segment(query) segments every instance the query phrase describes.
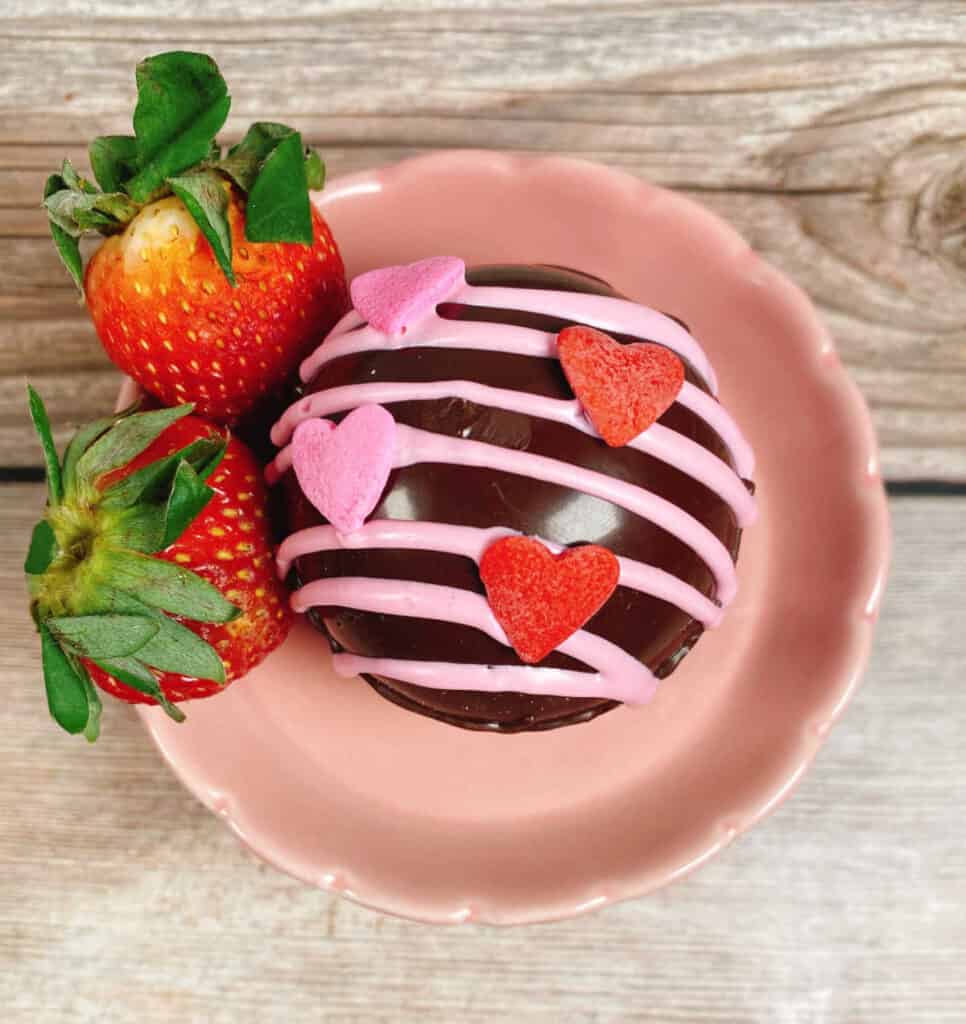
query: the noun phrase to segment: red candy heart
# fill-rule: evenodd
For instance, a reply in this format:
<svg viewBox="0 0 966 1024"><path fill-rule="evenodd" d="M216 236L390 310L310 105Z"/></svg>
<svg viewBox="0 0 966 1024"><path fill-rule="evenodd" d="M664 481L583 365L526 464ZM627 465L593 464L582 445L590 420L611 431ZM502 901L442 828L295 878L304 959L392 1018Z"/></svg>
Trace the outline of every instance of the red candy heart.
<svg viewBox="0 0 966 1024"><path fill-rule="evenodd" d="M492 611L521 660L529 664L540 662L597 613L617 587L620 571L618 560L613 553L603 547L591 545L568 549L555 556L544 544L532 538L516 536L501 539L487 549L480 563L480 572Z"/></svg>
<svg viewBox="0 0 966 1024"><path fill-rule="evenodd" d="M572 326L561 331L557 338L558 351L565 375L587 416L605 442L612 447L622 447L649 427L672 405L684 382L684 365L676 354L663 346L651 343L621 344L603 332L584 326Z"/></svg>

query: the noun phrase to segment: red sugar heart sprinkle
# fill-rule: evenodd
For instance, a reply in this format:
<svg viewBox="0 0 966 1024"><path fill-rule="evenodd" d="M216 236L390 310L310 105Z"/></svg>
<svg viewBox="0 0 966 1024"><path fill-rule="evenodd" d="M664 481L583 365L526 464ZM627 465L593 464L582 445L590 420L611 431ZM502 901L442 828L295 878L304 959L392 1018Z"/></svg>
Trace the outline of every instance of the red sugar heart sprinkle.
<svg viewBox="0 0 966 1024"><path fill-rule="evenodd" d="M603 332L584 326L572 326L560 332L557 339L558 351L565 375L587 416L605 442L612 447L624 446L653 424L672 405L684 382L684 365L675 353L661 345L650 343L621 344Z"/></svg>
<svg viewBox="0 0 966 1024"><path fill-rule="evenodd" d="M591 619L609 598L617 586L620 570L616 555L603 547L592 545L569 549L555 555L542 543L532 538L520 536L501 539L487 549L480 563L480 572L492 611L521 660L530 665L539 662Z"/></svg>

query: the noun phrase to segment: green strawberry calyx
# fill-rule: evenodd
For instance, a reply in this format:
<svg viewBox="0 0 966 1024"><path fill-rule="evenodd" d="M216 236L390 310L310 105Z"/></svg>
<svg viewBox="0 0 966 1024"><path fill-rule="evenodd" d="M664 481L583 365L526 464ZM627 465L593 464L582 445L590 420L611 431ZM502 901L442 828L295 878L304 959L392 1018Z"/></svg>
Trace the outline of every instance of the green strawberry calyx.
<svg viewBox="0 0 966 1024"><path fill-rule="evenodd" d="M53 239L60 257L83 293L83 265L78 238L91 231L105 235L118 234L143 207L170 194L180 198L210 244L227 280L235 286L228 214L230 186L246 196L246 238L253 242L286 242L312 245L313 235L309 190L324 187L325 167L316 151L304 147L299 133L282 124L261 121L252 125L243 139L224 154L215 137L225 122L232 100L216 63L208 55L174 50L147 58L138 65L136 73L138 97L133 119L133 135L98 136L89 146L89 158L96 184L78 174L68 159L45 183L43 199Z"/></svg>
<svg viewBox="0 0 966 1024"><path fill-rule="evenodd" d="M119 473L175 421L193 412L193 405L141 412L134 407L79 429L59 460L42 400L28 387L30 410L47 463L48 503L44 517L35 525L24 567L30 599L31 614L40 634L44 678L50 714L66 731L97 739L102 704L85 664L91 662L121 682L154 699L174 720L182 721L185 714L165 697L156 674L168 672L225 684L225 668L215 649L179 620L226 624L241 613L214 585L179 564L152 556L174 544L215 494L205 481L224 457L227 440L216 431L127 474Z"/></svg>

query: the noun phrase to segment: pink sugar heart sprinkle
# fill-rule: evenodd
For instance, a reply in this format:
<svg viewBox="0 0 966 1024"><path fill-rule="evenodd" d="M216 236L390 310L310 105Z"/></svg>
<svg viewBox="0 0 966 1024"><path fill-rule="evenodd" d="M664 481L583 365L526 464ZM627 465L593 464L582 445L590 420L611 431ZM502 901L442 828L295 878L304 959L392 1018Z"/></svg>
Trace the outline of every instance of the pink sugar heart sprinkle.
<svg viewBox="0 0 966 1024"><path fill-rule="evenodd" d="M392 335L400 333L432 311L436 305L448 298L458 284L465 280L465 264L460 258L443 256L425 259L411 264L389 267L371 271L358 276L351 282L350 291L354 308L377 330Z"/></svg>
<svg viewBox="0 0 966 1024"><path fill-rule="evenodd" d="M327 419L309 419L297 425L292 440L292 462L298 482L307 498L339 533L350 533L360 528L378 503L392 468L395 451L396 424L391 414L380 405L365 405L354 410L337 425Z"/></svg>

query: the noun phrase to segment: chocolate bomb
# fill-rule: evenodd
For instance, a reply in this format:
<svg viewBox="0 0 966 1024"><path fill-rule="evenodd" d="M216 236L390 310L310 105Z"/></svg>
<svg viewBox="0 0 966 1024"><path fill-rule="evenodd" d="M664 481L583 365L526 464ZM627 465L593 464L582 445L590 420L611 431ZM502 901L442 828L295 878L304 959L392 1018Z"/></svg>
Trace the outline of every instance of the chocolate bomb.
<svg viewBox="0 0 966 1024"><path fill-rule="evenodd" d="M425 463L394 470L371 519L404 519L479 527L502 526L567 546L592 543L674 574L708 596L714 596L714 579L703 559L664 529L614 504L566 487L489 469ZM719 495L694 478L644 452L627 447L613 448L566 425L452 398L386 405L397 422L427 431L535 453L632 482L678 505L713 532L736 558L741 534L731 508ZM463 380L560 399L574 398L557 360L497 352L447 348L414 347L347 355L324 365L304 393L366 382ZM469 626L334 607L316 607L308 615L334 649L366 656L488 665L521 665L514 651ZM379 694L404 708L462 728L507 732L548 729L587 721L618 706L615 700L432 689L388 678L364 676ZM704 627L686 612L658 598L621 586L584 628L615 643L647 665L659 679L670 674L699 637ZM299 585L321 578L356 576L418 581L485 593L475 562L463 557L426 550L334 550L300 557L293 568ZM543 266L494 266L469 271L469 284L617 295L605 282L570 270ZM448 303L437 310L443 318L513 324L556 333L574 322L512 309L481 308ZM661 424L688 437L732 466L732 458L724 442L706 422L677 402L660 419ZM292 532L325 521L305 499L290 471L285 479L288 520ZM555 651L540 666L590 671L586 665ZM707 384L685 360L686 378L707 393ZM651 339L612 334L624 343Z"/></svg>

